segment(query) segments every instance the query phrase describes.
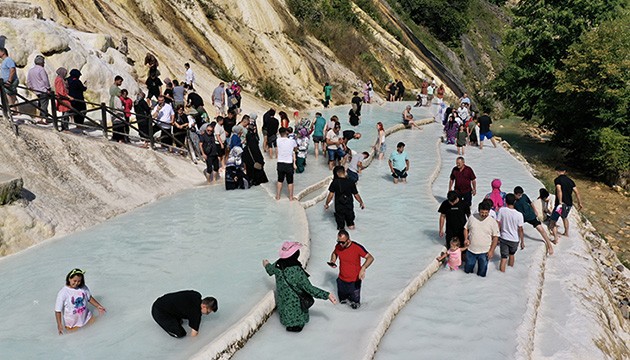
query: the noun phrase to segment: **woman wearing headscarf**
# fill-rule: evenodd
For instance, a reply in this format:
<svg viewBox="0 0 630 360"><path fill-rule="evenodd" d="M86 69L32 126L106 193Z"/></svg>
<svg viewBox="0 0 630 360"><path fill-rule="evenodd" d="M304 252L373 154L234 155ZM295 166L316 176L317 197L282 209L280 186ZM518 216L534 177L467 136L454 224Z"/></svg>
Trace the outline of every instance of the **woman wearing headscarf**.
<svg viewBox="0 0 630 360"><path fill-rule="evenodd" d="M243 151L241 138L240 137L244 130L240 125L235 125L232 129L232 133L228 142L229 146L229 151L226 163L225 176L225 182L226 190L241 189L247 188L245 181L245 174L243 166L242 157Z"/></svg>
<svg viewBox="0 0 630 360"><path fill-rule="evenodd" d="M74 100L68 93L68 86L66 80L67 73L67 69L61 67L56 70L57 77L56 77L54 82L56 97L56 105L57 111L62 113L61 130L69 130L69 117L72 106L71 101Z"/></svg>
<svg viewBox="0 0 630 360"><path fill-rule="evenodd" d="M496 212L502 207L506 206L505 199L506 193L500 190L500 186L501 188L502 183L500 179L494 179L491 183L492 191L485 196L486 199L492 200L493 204L492 210Z"/></svg>
<svg viewBox="0 0 630 360"><path fill-rule="evenodd" d="M242 158L245 165L245 170L252 186L253 186L268 182L268 179L264 170L265 161L260 148L260 140L257 129L256 122L257 114L251 114L249 122L245 145Z"/></svg>
<svg viewBox="0 0 630 360"><path fill-rule="evenodd" d="M448 120L444 128L444 130L446 134L446 143L449 144L455 144L458 130L459 126L456 120L456 116L457 116L455 111L454 111L449 115Z"/></svg>
<svg viewBox="0 0 630 360"><path fill-rule="evenodd" d="M72 69L69 74L70 75L67 82L68 86L68 95L72 98L71 105L73 109L73 115L74 123L78 126L84 123L86 109L87 109L84 96L84 92L88 89L80 79L82 73L77 69Z"/></svg>
<svg viewBox="0 0 630 360"><path fill-rule="evenodd" d="M139 135L145 142L144 147L148 146L149 136L149 121L151 118L151 108L145 96L144 92L140 91L137 95L136 99L134 102L134 111L136 115L136 121L139 131Z"/></svg>
<svg viewBox="0 0 630 360"><path fill-rule="evenodd" d="M300 332L309 320L309 314L308 309L303 309L301 305L299 294L308 294L314 298L330 300L334 304L338 303L336 297L331 293L313 286L308 279L308 275L303 268L299 260L301 244L297 242L293 242L285 241L282 246L279 252L279 259L274 263L270 263L267 259L263 260L263 265L269 276L275 275L276 287L276 304L280 318L281 324L286 327L286 331L296 332Z"/></svg>

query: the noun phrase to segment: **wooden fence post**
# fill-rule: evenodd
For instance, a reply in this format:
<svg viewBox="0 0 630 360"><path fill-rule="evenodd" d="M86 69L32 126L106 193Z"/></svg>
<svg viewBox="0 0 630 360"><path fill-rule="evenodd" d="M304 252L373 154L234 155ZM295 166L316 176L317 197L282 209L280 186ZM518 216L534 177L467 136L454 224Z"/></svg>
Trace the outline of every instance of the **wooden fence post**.
<svg viewBox="0 0 630 360"><path fill-rule="evenodd" d="M60 129L59 125L59 122L57 116L57 111L56 106L57 108L57 102L56 98L55 93L56 92L52 91L50 93L50 115L52 119L55 130L60 131L63 129L63 125Z"/></svg>

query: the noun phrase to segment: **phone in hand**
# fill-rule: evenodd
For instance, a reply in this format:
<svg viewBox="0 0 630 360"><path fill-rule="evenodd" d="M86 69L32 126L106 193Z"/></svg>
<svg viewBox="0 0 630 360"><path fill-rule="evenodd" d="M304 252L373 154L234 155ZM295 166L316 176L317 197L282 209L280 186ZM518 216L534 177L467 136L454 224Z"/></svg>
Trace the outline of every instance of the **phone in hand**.
<svg viewBox="0 0 630 360"><path fill-rule="evenodd" d="M338 266L333 262L327 262L327 263L331 268L335 268Z"/></svg>

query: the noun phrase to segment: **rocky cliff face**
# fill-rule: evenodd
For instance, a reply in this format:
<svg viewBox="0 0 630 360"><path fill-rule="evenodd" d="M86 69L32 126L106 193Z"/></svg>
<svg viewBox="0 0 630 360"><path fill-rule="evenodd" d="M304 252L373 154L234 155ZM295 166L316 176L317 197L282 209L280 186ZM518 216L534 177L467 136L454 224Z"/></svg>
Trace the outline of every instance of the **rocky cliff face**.
<svg viewBox="0 0 630 360"><path fill-rule="evenodd" d="M46 55L68 53L51 62L51 68L63 63L67 68L77 67L88 77L93 73L102 72L92 83L92 90L108 88L115 71L125 77L124 87L131 83L126 76L144 81L147 70L143 63L144 55L149 51L158 57L163 77L182 79L184 74L183 63L190 62L196 74L199 92L208 99L219 79L229 81L230 77L241 76L246 85L245 103L258 110L267 107L264 101L255 98L257 87L263 80L274 79L286 93L287 103L306 108L318 105L323 81L337 85L333 100L345 102L352 91L359 89L358 83L362 80L354 73L358 70L344 67L332 51L316 39L305 34L297 43L294 32L298 24L282 0L254 0L235 2L224 0L186 0L144 1L122 0L117 2L72 0L62 1L32 0L33 4L41 6L44 18L54 20L35 25L24 20L12 21L0 28L0 33L7 32L7 48L18 57L18 65L28 68L36 52ZM388 75L392 78L405 74L416 83L407 83L412 89L422 77L434 77L441 82L440 77L416 51L411 51L366 16L356 5L355 10L373 37L369 51L379 59ZM130 63L113 49L123 35L128 38ZM94 54L109 66L105 68L94 59L90 62L86 53ZM405 70L390 59L404 59ZM68 36L77 39L75 43L62 40ZM130 94L134 94L135 86L129 85ZM94 97L105 96L94 93Z"/></svg>

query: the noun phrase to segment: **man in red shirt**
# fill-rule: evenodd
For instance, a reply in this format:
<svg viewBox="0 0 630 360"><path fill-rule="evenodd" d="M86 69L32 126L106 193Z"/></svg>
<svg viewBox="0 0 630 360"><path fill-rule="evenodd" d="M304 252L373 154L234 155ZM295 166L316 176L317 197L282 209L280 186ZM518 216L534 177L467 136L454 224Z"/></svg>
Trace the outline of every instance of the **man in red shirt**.
<svg viewBox="0 0 630 360"><path fill-rule="evenodd" d="M460 156L456 160L456 167L453 168L450 177L448 191L452 190L454 184L454 189L457 193L462 201L470 207L472 204L472 198L476 193L476 176L472 168L466 166L464 158Z"/></svg>
<svg viewBox="0 0 630 360"><path fill-rule="evenodd" d="M361 245L350 240L349 233L345 230L339 230L337 238L337 243L328 263L332 268L337 268L336 261L339 258L339 275L337 279L338 297L341 303L349 303L352 308L356 309L360 307L360 293L362 280L365 278L365 271L374 262L374 257ZM362 265L361 258L366 258Z"/></svg>

